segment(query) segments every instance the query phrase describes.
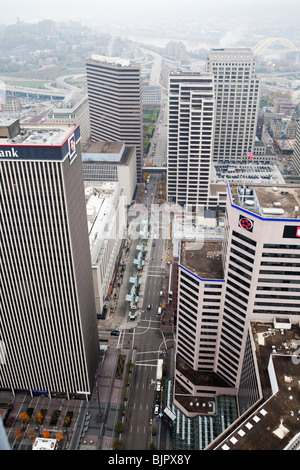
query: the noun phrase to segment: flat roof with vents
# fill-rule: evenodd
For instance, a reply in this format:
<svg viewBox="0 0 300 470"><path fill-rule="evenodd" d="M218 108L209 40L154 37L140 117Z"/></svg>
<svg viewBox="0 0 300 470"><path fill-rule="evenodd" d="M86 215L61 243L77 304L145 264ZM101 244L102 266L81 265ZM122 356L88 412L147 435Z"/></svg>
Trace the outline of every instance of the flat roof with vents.
<svg viewBox="0 0 300 470"><path fill-rule="evenodd" d="M231 205L245 209L258 215L263 218L294 219L300 218L300 185L292 184L294 185L282 184L276 186L269 184L252 184L243 185L231 183L228 185Z"/></svg>

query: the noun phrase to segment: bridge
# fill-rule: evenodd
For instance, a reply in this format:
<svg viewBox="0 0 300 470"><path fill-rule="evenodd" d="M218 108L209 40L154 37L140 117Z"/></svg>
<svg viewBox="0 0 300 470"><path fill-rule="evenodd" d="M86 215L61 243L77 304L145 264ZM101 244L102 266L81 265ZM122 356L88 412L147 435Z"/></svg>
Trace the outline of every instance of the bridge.
<svg viewBox="0 0 300 470"><path fill-rule="evenodd" d="M299 52L300 50L298 47L296 47L294 43L288 39L284 38L279 38L269 37L271 38L266 38L262 40L253 47L252 49L255 55L272 54L286 52L284 53L293 52ZM270 46L278 42L282 45L284 49L268 50L270 51L265 52Z"/></svg>
<svg viewBox="0 0 300 470"><path fill-rule="evenodd" d="M152 173L159 173L166 172L167 170L166 166L162 167L159 166L155 167L143 166L143 171L151 174Z"/></svg>
<svg viewBox="0 0 300 470"><path fill-rule="evenodd" d="M52 91L44 89L37 89L17 86L9 85L5 85L5 90L7 95L14 96L47 100L47 99L52 100L62 100L67 97L63 90L54 90Z"/></svg>

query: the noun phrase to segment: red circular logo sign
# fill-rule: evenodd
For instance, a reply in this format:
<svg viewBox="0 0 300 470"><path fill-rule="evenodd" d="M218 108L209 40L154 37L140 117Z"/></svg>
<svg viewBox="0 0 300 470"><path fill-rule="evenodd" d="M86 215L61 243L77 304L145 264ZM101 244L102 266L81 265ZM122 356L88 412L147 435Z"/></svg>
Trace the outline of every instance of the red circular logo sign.
<svg viewBox="0 0 300 470"><path fill-rule="evenodd" d="M245 230L249 231L253 229L253 221L250 219L243 217L241 217L239 221L239 225L245 229Z"/></svg>

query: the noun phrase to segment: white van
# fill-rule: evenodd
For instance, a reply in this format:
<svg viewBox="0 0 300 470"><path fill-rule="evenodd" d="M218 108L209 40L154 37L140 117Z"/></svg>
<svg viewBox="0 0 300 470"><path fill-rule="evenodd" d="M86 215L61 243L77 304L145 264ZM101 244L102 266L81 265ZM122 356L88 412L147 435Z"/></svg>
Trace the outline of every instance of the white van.
<svg viewBox="0 0 300 470"><path fill-rule="evenodd" d="M161 315L161 312L162 310L160 306L158 309L158 315Z"/></svg>

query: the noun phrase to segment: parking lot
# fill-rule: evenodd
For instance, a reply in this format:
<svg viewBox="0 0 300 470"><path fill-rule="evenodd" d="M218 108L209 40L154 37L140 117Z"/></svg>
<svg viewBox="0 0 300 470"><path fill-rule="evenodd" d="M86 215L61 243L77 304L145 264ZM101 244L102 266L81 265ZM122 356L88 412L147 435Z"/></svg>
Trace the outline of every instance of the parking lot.
<svg viewBox="0 0 300 470"><path fill-rule="evenodd" d="M227 181L236 182L244 182L248 180L257 183L264 182L262 183L281 184L285 182L283 177L278 167L275 163L264 164L262 163L258 164L254 162L251 162L246 164L218 164L216 163L212 165L212 182L219 182Z"/></svg>

